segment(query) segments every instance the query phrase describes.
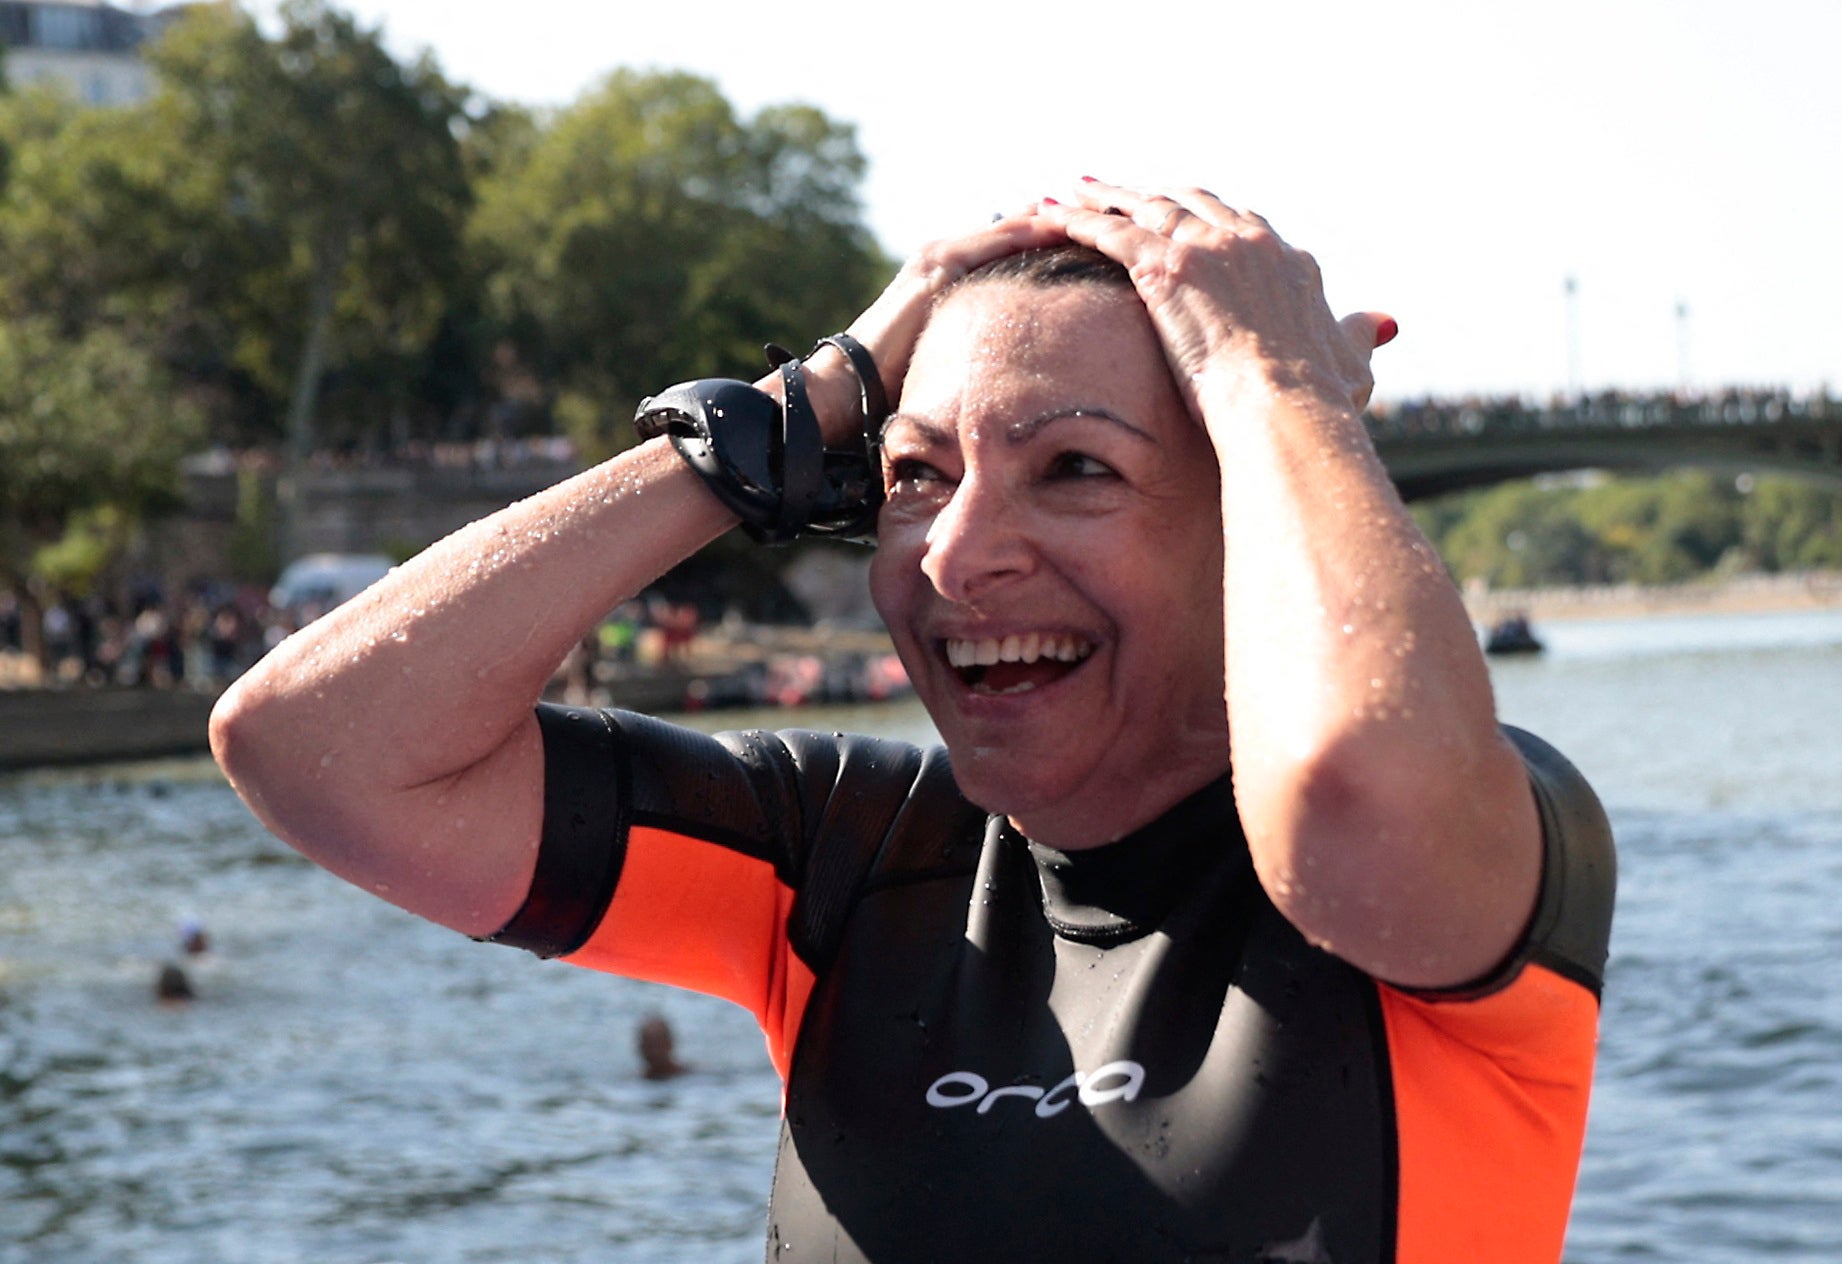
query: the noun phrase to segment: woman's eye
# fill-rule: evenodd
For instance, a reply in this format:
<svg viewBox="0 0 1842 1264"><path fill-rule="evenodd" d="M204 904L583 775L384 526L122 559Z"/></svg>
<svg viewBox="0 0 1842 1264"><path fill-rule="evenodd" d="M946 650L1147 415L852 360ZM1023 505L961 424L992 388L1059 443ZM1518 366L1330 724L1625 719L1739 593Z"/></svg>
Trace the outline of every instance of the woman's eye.
<svg viewBox="0 0 1842 1264"><path fill-rule="evenodd" d="M1081 452L1072 451L1059 454L1050 462L1049 475L1053 478L1073 478L1077 479L1117 477L1117 471L1098 459Z"/></svg>
<svg viewBox="0 0 1842 1264"><path fill-rule="evenodd" d="M918 490L936 485L944 481L944 475L935 467L927 462L912 458L896 458L889 461L888 483L891 490Z"/></svg>

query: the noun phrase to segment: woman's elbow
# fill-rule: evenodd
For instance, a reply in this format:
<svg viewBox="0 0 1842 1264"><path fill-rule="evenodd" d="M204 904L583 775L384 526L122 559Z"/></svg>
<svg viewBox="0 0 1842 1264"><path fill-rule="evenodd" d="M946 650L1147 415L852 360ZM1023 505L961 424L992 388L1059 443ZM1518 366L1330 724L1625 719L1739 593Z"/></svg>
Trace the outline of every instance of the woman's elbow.
<svg viewBox="0 0 1842 1264"><path fill-rule="evenodd" d="M1521 763L1506 743L1470 755L1450 749L1441 760L1405 761L1334 751L1298 769L1282 809L1269 809L1266 827L1250 822L1248 834L1259 876L1275 904L1310 940L1383 977L1424 986L1466 977L1464 972L1501 954L1526 916L1539 878L1539 832Z"/></svg>

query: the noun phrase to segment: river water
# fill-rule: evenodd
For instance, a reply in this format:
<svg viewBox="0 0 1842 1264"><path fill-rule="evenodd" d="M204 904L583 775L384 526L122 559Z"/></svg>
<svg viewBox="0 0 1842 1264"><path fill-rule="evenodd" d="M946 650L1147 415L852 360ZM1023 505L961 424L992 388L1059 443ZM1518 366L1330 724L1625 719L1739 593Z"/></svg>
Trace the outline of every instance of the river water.
<svg viewBox="0 0 1842 1264"><path fill-rule="evenodd" d="M779 1090L750 1017L729 1005L476 946L374 901L312 868L258 829L204 760L0 780L0 1264L329 1264L759 1260ZM1570 1261L1833 1262L1842 1252L1842 612L1551 624L1546 657L1493 665L1502 716L1559 744L1601 789L1620 842L1622 875L1592 1119L1567 1256ZM693 1074L661 1085L640 1079L632 1042L638 1021L655 1010L671 1020ZM166 1008L151 996L158 962L178 957L176 925L189 915L205 922L213 949L187 965L200 999ZM927 741L931 731L917 707L800 715L810 727L857 727Z"/></svg>

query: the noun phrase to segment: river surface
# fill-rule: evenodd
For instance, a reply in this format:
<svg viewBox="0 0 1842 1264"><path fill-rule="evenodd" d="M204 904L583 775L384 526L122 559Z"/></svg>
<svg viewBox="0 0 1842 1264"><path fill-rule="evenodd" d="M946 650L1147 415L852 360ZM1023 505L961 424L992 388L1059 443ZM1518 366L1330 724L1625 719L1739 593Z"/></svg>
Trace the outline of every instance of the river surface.
<svg viewBox="0 0 1842 1264"><path fill-rule="evenodd" d="M204 761L0 779L0 1264L383 1264L758 1261L776 1136L779 1088L750 1017L732 1006L474 945L377 902L310 867L259 829ZM1842 1253L1842 612L1553 623L1544 658L1493 664L1502 716L1559 744L1600 788L1620 842L1621 876L1598 1077L1567 1260L1831 1263ZM669 1017L693 1074L664 1084L641 1079L633 1048L635 1026L650 1011ZM177 924L190 915L209 928L212 951L187 963L199 999L167 1008L151 995L158 963L178 957ZM800 714L795 723L930 739L917 707Z"/></svg>

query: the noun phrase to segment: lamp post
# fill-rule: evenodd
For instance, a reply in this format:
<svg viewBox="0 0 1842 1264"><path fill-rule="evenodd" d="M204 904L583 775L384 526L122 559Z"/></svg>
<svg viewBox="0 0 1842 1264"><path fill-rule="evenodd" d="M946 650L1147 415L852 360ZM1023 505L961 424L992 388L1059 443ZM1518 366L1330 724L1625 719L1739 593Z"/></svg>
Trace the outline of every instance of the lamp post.
<svg viewBox="0 0 1842 1264"><path fill-rule="evenodd" d="M1564 280L1568 367L1568 388L1573 399L1576 403L1583 398L1583 391L1578 303L1578 282L1576 277L1570 274Z"/></svg>

